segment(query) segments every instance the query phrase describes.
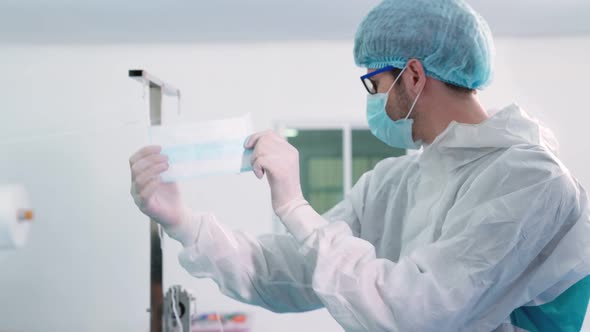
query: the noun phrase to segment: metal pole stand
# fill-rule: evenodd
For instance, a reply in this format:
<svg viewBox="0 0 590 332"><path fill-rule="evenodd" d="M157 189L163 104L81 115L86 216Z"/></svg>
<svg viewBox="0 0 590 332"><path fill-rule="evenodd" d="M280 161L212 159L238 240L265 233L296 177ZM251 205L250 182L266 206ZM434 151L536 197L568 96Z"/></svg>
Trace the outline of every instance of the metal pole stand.
<svg viewBox="0 0 590 332"><path fill-rule="evenodd" d="M163 316L163 289L162 285L163 275L163 259L158 227L157 223L151 220L150 225L150 259L151 263L150 272L150 308L148 309L150 313L150 332L162 332L163 326L162 318ZM145 85L149 86L149 95L150 125L162 125L162 94L180 98L180 91L171 85L166 83L143 70L129 70L129 77L134 79Z"/></svg>

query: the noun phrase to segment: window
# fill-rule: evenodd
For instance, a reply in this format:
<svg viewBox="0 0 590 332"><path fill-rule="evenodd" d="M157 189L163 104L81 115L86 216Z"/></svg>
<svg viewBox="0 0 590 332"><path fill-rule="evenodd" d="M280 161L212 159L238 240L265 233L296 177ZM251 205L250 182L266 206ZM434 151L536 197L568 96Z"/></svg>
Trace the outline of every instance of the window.
<svg viewBox="0 0 590 332"><path fill-rule="evenodd" d="M343 145L343 134L342 130L323 130L296 130L297 134L287 138L290 144L296 147L299 152L301 184L304 196L319 213L323 213L343 199L344 174Z"/></svg>

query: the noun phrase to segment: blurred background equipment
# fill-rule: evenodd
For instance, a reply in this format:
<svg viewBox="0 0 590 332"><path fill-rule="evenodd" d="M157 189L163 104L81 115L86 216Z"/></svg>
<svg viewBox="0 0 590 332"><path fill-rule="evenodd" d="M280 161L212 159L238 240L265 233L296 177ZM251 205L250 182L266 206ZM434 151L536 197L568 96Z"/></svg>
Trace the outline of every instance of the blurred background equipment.
<svg viewBox="0 0 590 332"><path fill-rule="evenodd" d="M21 248L26 244L34 215L29 198L24 186L20 185L0 185L0 250L11 250Z"/></svg>

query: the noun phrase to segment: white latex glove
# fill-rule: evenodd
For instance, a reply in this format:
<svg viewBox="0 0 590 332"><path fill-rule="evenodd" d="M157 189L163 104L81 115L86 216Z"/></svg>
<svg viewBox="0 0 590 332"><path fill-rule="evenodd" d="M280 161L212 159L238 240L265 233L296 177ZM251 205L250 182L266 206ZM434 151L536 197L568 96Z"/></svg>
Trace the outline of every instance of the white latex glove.
<svg viewBox="0 0 590 332"><path fill-rule="evenodd" d="M245 148L250 149L254 149L252 156L252 167L256 176L260 179L266 174L271 191L272 206L275 211L280 208L295 200L303 199L300 183L299 164L298 150L291 145L282 137L272 131L266 131L257 133L251 136L245 144Z"/></svg>
<svg viewBox="0 0 590 332"><path fill-rule="evenodd" d="M161 181L160 174L168 169L169 166L167 157L160 154L162 148L158 146L147 146L136 152L129 160L131 171L131 194L136 204L142 212L158 223L172 236L169 231L180 227L183 222L189 218L191 212L183 203L177 183L164 183Z"/></svg>

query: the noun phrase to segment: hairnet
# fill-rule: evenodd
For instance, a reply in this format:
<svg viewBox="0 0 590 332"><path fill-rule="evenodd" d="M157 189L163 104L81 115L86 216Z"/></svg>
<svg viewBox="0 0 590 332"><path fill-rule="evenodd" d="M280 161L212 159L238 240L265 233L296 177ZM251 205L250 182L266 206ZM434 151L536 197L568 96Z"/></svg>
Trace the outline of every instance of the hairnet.
<svg viewBox="0 0 590 332"><path fill-rule="evenodd" d="M398 68L403 68L410 59L415 58L422 62L427 75L442 81L463 87L474 89L483 88L490 82L493 70L494 45L489 27L483 18L462 0L385 0L369 12L358 28L355 39L354 54L356 64L361 67L378 69L389 65Z"/></svg>

